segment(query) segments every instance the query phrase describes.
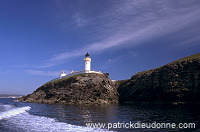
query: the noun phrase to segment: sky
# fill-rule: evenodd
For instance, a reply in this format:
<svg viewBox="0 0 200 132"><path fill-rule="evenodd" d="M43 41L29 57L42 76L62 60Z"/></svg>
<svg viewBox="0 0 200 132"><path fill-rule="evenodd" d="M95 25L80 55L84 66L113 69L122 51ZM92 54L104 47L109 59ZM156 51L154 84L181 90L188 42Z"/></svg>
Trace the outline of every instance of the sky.
<svg viewBox="0 0 200 132"><path fill-rule="evenodd" d="M84 56L88 51L92 60L91 66L93 70L109 73L110 80L119 80L128 79L133 75L139 72L158 67L176 60L196 53L200 53L200 1L198 0L112 0L1 0L0 3L0 94L29 94L36 90L38 87L51 80L58 77L63 69L69 74L72 70L81 72L84 68Z"/></svg>

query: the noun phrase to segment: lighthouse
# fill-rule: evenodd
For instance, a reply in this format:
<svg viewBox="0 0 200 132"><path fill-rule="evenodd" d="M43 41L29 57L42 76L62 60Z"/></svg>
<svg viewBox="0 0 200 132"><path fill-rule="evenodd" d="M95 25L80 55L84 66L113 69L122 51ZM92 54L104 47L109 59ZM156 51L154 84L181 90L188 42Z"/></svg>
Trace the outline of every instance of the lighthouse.
<svg viewBox="0 0 200 132"><path fill-rule="evenodd" d="M61 71L63 72L59 75L61 76L57 78L50 81L48 82L55 81L56 80L65 78L81 74L89 73L102 74L103 74L103 73L99 71L96 71L92 70L91 72L91 59L89 53L85 54L84 62L85 66L85 67L83 71L75 71L71 70L73 71L69 74L65 74L67 73L65 71Z"/></svg>
<svg viewBox="0 0 200 132"><path fill-rule="evenodd" d="M89 54L87 53L85 56L84 60L85 64L85 72L88 73L91 71L91 59Z"/></svg>

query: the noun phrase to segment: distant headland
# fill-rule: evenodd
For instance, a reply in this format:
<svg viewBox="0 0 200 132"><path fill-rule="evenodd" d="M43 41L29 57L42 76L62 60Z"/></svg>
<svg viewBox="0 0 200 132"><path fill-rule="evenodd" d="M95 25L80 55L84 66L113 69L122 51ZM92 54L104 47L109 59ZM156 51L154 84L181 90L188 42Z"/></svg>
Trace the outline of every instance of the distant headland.
<svg viewBox="0 0 200 132"><path fill-rule="evenodd" d="M91 59L89 54L87 53L84 59L85 67L83 71L78 72L74 72L67 74L64 72L61 73L60 77L50 81L44 84L31 94L22 97L17 100L19 101L30 102L43 103L56 104L54 103L63 104L102 104L121 103L144 102L153 102L157 103L168 102L173 103L196 102L200 102L200 53L189 56L178 60L160 67L151 70L140 72L134 75L129 79L125 80L113 81L109 78L108 74L96 71L91 71Z"/></svg>
<svg viewBox="0 0 200 132"><path fill-rule="evenodd" d="M24 95L12 94L0 94L0 98L19 98L23 96Z"/></svg>

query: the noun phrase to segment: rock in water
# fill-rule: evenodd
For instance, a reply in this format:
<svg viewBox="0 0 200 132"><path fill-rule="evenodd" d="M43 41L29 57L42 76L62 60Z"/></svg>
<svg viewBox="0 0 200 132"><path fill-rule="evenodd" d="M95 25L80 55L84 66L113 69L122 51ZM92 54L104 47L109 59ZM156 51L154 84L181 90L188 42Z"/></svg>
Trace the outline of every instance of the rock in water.
<svg viewBox="0 0 200 132"><path fill-rule="evenodd" d="M85 74L76 75L71 77L65 78L47 83L40 87L35 91L33 93L23 97L19 98L18 101L31 102L39 103L58 104L104 104L117 103L118 101L118 95L115 82L114 82L109 79L107 74L106 74L85 73Z"/></svg>
<svg viewBox="0 0 200 132"><path fill-rule="evenodd" d="M119 95L119 101L122 102L200 102L200 52L199 54L195 54L191 56L187 57L181 59L160 67L155 69L138 73L137 74L132 76L131 79L122 82L118 88Z"/></svg>

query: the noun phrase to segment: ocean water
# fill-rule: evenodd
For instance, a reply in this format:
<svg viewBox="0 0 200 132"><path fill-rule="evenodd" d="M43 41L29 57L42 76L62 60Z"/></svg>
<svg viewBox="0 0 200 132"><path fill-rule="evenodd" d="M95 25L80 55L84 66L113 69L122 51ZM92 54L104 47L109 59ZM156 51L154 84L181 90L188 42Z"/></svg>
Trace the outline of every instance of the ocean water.
<svg viewBox="0 0 200 132"><path fill-rule="evenodd" d="M188 132L194 131L196 132L200 131L200 109L199 104L176 105L166 104L131 104L121 105L117 104L109 105L105 106L105 105L100 106L98 105L89 106L79 105L54 105L44 104L30 103L16 102L11 99L6 99L0 98L0 132L94 132L113 131L117 131L121 132L126 131L147 132L156 132L154 131L165 132L171 131ZM133 128L131 125L127 126L130 123L187 123L191 123L195 124L195 128ZM98 128L86 126L86 123L101 123L102 127Z"/></svg>

